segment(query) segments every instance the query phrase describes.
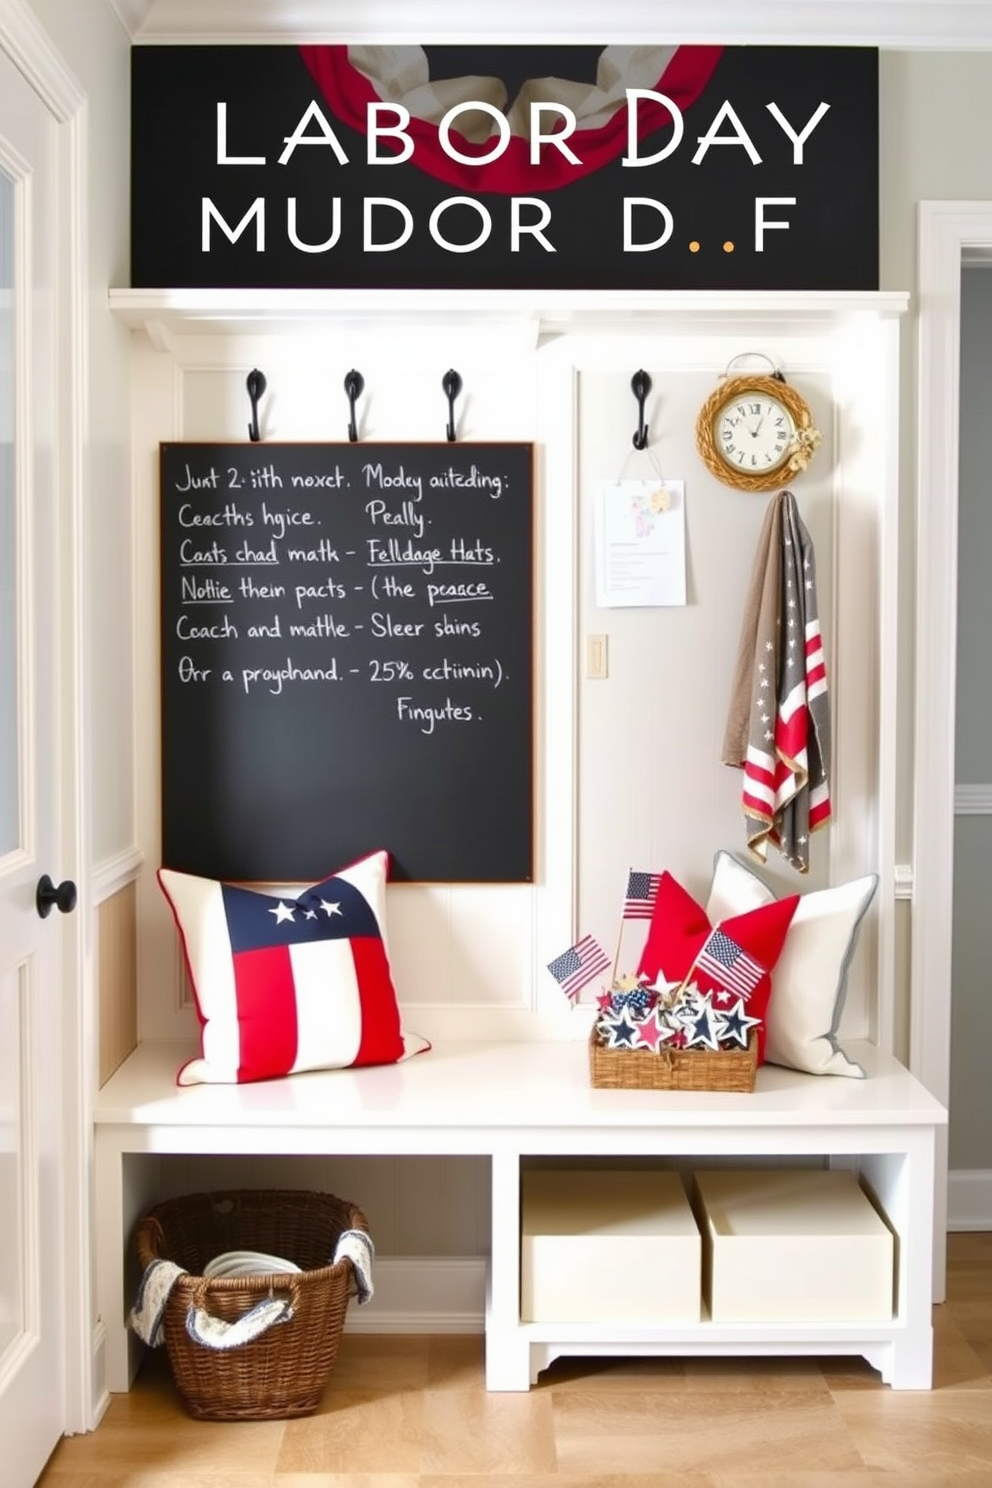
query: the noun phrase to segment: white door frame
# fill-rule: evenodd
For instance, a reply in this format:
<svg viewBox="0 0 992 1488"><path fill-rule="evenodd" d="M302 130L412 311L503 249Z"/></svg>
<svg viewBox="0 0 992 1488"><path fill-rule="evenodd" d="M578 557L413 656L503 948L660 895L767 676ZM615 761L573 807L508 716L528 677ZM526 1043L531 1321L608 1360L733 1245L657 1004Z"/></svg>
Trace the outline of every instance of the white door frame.
<svg viewBox="0 0 992 1488"><path fill-rule="evenodd" d="M60 813L59 859L52 872L78 879L79 908L58 927L63 938L64 1071L63 1076L64 1141L60 1194L64 1275L54 1280L64 1295L66 1367L65 1432L89 1431L94 1424L92 1261L90 1238L91 1108L95 1077L95 1021L89 969L92 914L84 811L86 770L82 702L84 626L82 582L82 527L86 409L85 95L24 0L0 0L0 46L45 104L55 123L58 180L56 341L60 380L56 395L57 441L58 592Z"/></svg>
<svg viewBox="0 0 992 1488"><path fill-rule="evenodd" d="M992 201L924 201L919 204L918 243L919 338L918 343L914 827L914 900L911 935L910 1068L945 1106L950 1098L952 936L953 911L956 663L957 646L961 273L963 265L992 258ZM947 1140L937 1170L935 1269L939 1298L943 1293L947 1198Z"/></svg>

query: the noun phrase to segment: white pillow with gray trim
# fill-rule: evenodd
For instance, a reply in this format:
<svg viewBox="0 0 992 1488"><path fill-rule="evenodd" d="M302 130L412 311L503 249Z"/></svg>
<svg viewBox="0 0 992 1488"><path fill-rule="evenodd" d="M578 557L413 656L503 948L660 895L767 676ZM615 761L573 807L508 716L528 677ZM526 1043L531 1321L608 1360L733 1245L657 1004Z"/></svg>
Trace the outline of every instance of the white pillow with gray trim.
<svg viewBox="0 0 992 1488"><path fill-rule="evenodd" d="M848 969L855 951L861 924L879 882L875 874L840 885L802 894L786 936L785 944L772 976L772 993L766 1016L767 1032L766 1061L805 1072L863 1078L866 1072L842 1049L838 1034L847 988ZM778 897L759 876L729 852L721 851L716 854L707 911L711 924L766 904Z"/></svg>

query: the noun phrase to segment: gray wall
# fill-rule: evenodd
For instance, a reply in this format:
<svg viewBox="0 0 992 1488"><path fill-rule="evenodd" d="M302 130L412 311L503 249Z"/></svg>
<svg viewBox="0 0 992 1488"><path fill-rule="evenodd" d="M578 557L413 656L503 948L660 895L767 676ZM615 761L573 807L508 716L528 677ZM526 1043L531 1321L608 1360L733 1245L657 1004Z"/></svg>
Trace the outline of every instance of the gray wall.
<svg viewBox="0 0 992 1488"><path fill-rule="evenodd" d="M992 460L990 456L990 421L992 417L992 269L982 266L962 270L961 417L959 525L957 684L955 779L957 784L984 784L992 795L992 573Z"/></svg>
<svg viewBox="0 0 992 1488"><path fill-rule="evenodd" d="M917 219L919 202L926 200L989 200L992 196L992 175L987 142L992 136L992 52L883 51L880 57L880 284L883 289L914 292L917 280ZM913 768L915 608L915 488L917 318L913 298L902 326L900 585L899 624L899 759L897 789L897 862L911 864L913 856ZM909 965L910 913L926 913L926 907L900 903L897 924L896 998L900 1017L900 1053L908 1055ZM952 1154L952 1167L963 1165Z"/></svg>
<svg viewBox="0 0 992 1488"><path fill-rule="evenodd" d="M962 275L962 312L957 684L955 781L958 786L983 787L976 803L987 812L992 801L992 541L992 468L989 457L989 431L992 426L992 269L969 268ZM959 809L955 822L950 1133L950 1163L954 1169L992 1169L992 1081L989 1077L987 1051L992 1045L992 1007L988 934L992 873L992 815Z"/></svg>
<svg viewBox="0 0 992 1488"><path fill-rule="evenodd" d="M923 200L990 200L992 191L988 141L992 136L992 53L883 52L880 61L881 287L914 291L917 275L917 210ZM965 274L963 326L962 469L959 520L963 560L959 576L959 663L956 784L992 784L992 648L989 644L992 589L983 570L983 554L992 552L992 505L987 498L989 463L981 448L992 418L992 273L981 282L977 271ZM988 998L987 948L981 936L989 914L987 885L992 881L992 817L958 816L955 826L950 1156L951 1170L992 1169L992 1088L985 1055L992 1029L992 999ZM915 567L916 316L913 302L903 325L900 562L900 672L898 816L898 860L912 862L914 587ZM909 982L907 943L910 907L906 904L901 929L898 996L904 1013L908 1006Z"/></svg>

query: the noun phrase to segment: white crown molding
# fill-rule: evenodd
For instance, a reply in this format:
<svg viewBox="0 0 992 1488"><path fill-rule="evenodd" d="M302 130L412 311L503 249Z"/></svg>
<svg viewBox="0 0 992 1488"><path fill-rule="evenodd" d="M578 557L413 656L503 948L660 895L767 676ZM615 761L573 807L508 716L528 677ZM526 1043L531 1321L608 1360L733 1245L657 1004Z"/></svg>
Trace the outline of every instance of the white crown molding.
<svg viewBox="0 0 992 1488"><path fill-rule="evenodd" d="M83 106L85 95L75 79L65 66L46 32L24 0L0 0L0 45L48 107L60 124L72 121Z"/></svg>
<svg viewBox="0 0 992 1488"><path fill-rule="evenodd" d="M129 36L134 40L148 19L151 11L155 5L155 0L109 0L110 8L118 17Z"/></svg>
<svg viewBox="0 0 992 1488"><path fill-rule="evenodd" d="M896 49L960 50L992 47L992 7L984 0L767 0L744 7L721 0L699 0L691 8L671 0L615 0L606 15L601 0L570 0L569 7L525 0L506 0L497 8L466 5L463 0L424 0L415 7L403 0L298 0L290 7L282 0L109 0L135 42L365 41L387 37L395 41L497 43L647 43L651 41L881 46Z"/></svg>

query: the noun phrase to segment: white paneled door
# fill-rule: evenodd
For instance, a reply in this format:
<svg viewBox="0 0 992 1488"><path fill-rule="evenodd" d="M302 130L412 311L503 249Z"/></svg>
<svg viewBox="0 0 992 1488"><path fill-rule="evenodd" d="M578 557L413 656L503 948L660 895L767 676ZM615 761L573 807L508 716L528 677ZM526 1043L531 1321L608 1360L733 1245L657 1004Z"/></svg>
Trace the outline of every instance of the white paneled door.
<svg viewBox="0 0 992 1488"><path fill-rule="evenodd" d="M63 1008L60 1001L63 915L76 891L59 873L59 658L57 653L58 573L56 398L56 131L52 116L10 58L0 48L0 1479L7 1488L31 1488L59 1438L65 1421L65 1275L63 1203ZM46 873L55 880L51 897L38 890ZM60 885L62 904L42 915Z"/></svg>

